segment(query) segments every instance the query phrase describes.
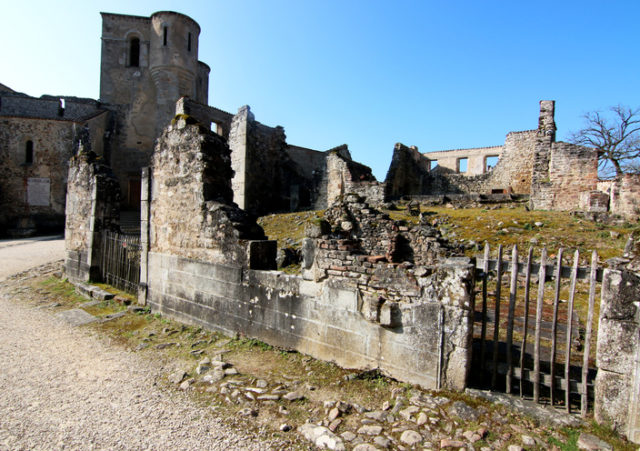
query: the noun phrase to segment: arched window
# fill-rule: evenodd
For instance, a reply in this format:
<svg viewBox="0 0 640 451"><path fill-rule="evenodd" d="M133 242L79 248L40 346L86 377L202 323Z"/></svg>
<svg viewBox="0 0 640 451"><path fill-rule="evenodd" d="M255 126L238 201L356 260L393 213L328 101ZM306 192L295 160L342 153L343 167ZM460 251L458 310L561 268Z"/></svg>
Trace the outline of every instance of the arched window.
<svg viewBox="0 0 640 451"><path fill-rule="evenodd" d="M33 141L29 140L27 140L25 146L25 164L33 164L34 156Z"/></svg>
<svg viewBox="0 0 640 451"><path fill-rule="evenodd" d="M140 53L140 39L135 37L130 40L129 57L129 66L134 67L139 67Z"/></svg>

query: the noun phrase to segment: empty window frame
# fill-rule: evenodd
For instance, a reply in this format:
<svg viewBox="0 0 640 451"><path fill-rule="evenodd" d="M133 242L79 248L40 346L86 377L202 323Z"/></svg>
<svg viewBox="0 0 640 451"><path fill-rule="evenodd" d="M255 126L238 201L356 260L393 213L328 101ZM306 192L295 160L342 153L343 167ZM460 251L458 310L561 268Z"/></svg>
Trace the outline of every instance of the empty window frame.
<svg viewBox="0 0 640 451"><path fill-rule="evenodd" d="M494 168L498 162L499 158L498 154L493 156L486 156L485 159L484 169L486 173Z"/></svg>
<svg viewBox="0 0 640 451"><path fill-rule="evenodd" d="M25 164L33 164L34 158L34 148L33 141L31 140L27 140L25 144L25 148L24 161Z"/></svg>
<svg viewBox="0 0 640 451"><path fill-rule="evenodd" d="M134 67L139 67L140 63L140 38L135 37L130 40L129 51L129 66Z"/></svg>
<svg viewBox="0 0 640 451"><path fill-rule="evenodd" d="M429 168L430 170L434 170L438 165L438 160L429 160Z"/></svg>
<svg viewBox="0 0 640 451"><path fill-rule="evenodd" d="M457 172L460 173L466 173L468 170L468 160L467 156L462 158L458 158L457 161Z"/></svg>

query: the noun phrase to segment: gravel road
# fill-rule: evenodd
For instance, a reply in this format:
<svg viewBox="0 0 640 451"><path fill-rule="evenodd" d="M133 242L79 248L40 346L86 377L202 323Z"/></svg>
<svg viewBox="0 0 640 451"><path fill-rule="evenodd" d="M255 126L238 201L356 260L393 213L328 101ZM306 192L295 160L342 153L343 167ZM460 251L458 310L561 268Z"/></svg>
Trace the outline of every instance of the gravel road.
<svg viewBox="0 0 640 451"><path fill-rule="evenodd" d="M11 275L41 265L64 258L64 240L62 236L45 236L43 237L28 238L15 240L0 240L0 282Z"/></svg>
<svg viewBox="0 0 640 451"><path fill-rule="evenodd" d="M10 278L0 283L0 450L78 449L114 449L229 450L270 449L272 445L242 432L233 431L214 416L207 407L199 407L184 394L163 390L155 385L154 377L162 372L161 364L108 344L104 339L81 328L73 328L55 317L50 310L34 308L33 304L35 293L28 291L16 294L9 294L17 283Z"/></svg>

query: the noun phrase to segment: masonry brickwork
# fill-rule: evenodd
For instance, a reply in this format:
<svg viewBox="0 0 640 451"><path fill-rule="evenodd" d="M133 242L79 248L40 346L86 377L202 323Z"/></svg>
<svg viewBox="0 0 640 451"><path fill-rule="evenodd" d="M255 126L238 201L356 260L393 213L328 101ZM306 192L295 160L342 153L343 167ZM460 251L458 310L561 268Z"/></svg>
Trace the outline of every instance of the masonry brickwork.
<svg viewBox="0 0 640 451"><path fill-rule="evenodd" d="M84 151L81 145L78 153L70 160L69 169L69 187L66 198L67 210L65 229L65 272L71 281L78 282L87 282L91 280L99 280L99 274L102 230L118 230L120 206L118 183L110 168L94 153L90 151Z"/></svg>
<svg viewBox="0 0 640 451"><path fill-rule="evenodd" d="M470 355L471 298L474 268L468 260L445 260L442 255L446 245L432 228L405 230L367 205L356 195L347 195L328 214L329 220L343 228L324 236L307 239L307 248L317 249L306 254L307 276L290 276L264 268L270 259L275 265L275 253L264 252L273 242L263 240L262 231L246 216L232 217L243 212L230 202L231 166L230 150L220 137L183 117L178 117L158 141L150 171L149 236L144 277L147 289L143 298L155 311L229 333L239 333L354 368L378 368L390 375L431 388L444 387L463 389ZM360 271L357 281L344 271L334 273L322 253L333 252L324 245L335 241L337 253L345 246ZM370 264L364 253L376 253L392 248L389 261ZM260 249L263 270L251 263L252 247ZM351 229L341 220L344 211L351 211ZM380 244L376 237L383 229L388 241ZM380 230L370 229L378 219ZM401 298L410 291L414 297Z"/></svg>
<svg viewBox="0 0 640 451"><path fill-rule="evenodd" d="M82 140L85 147L102 155L105 151L105 143L100 138L109 127L109 112L103 109L93 99L63 98L48 96L36 98L6 90L0 92L0 234L25 235L37 232L41 233L62 231L64 224L65 202L68 162Z"/></svg>

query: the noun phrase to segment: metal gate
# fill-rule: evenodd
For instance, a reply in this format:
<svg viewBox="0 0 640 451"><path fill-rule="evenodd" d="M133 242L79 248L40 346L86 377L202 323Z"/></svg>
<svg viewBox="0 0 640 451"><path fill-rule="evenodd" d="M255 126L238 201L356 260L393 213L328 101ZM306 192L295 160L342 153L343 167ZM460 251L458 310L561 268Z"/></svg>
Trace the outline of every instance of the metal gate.
<svg viewBox="0 0 640 451"><path fill-rule="evenodd" d="M496 259L490 259L490 248L486 244L483 258L477 259L477 292L474 310L474 336L471 386L514 393L524 397L532 397L534 401L563 407L568 411L579 409L584 417L593 398L593 382L595 378L595 349L597 326L594 322L594 313L597 307L596 294L602 279L602 270L598 268L596 251L591 254L591 266L580 266L580 253L576 250L573 256L573 266L563 266L563 248L554 255L549 256L546 248L542 249L538 262L534 262L532 247L522 262L518 254L518 249L514 247L510 259L504 259L502 244L498 247ZM508 289L508 295L502 295Z"/></svg>
<svg viewBox="0 0 640 451"><path fill-rule="evenodd" d="M140 277L140 257L141 251L140 238L139 234L133 235L107 231L104 231L102 238L102 259L101 270L102 280L106 283L128 293L137 295Z"/></svg>

